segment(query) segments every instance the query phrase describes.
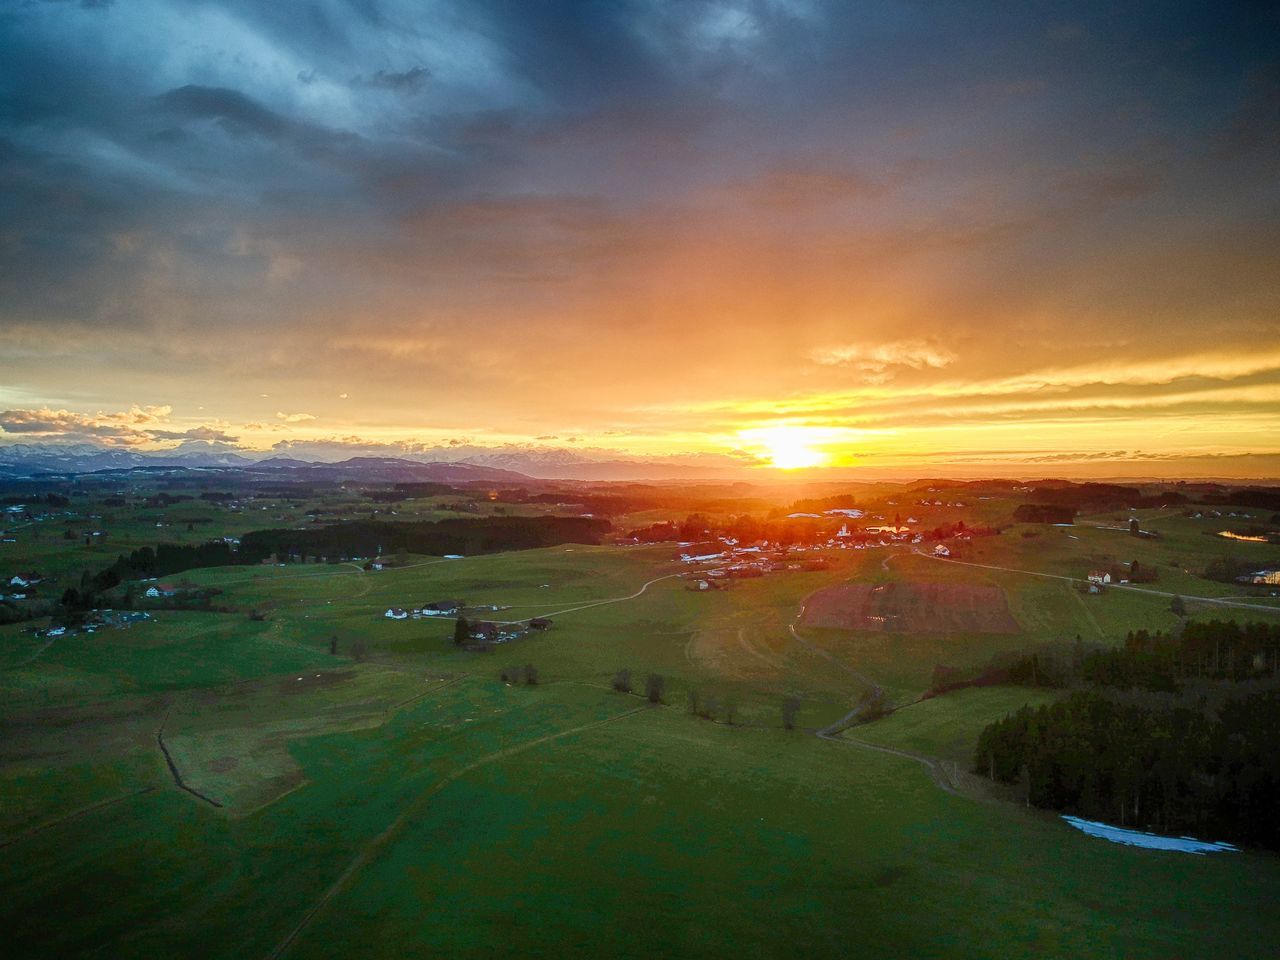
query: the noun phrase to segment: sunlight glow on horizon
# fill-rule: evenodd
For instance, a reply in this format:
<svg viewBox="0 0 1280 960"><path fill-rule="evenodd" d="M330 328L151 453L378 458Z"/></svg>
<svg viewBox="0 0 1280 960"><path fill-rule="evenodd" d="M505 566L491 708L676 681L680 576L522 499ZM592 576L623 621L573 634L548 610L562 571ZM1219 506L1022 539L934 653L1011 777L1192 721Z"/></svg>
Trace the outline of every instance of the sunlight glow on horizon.
<svg viewBox="0 0 1280 960"><path fill-rule="evenodd" d="M816 446L827 437L830 431L815 427L787 425L777 425L740 431L739 435L754 452L758 452L769 461L769 465L779 469L790 470L827 466L831 463L830 455Z"/></svg>

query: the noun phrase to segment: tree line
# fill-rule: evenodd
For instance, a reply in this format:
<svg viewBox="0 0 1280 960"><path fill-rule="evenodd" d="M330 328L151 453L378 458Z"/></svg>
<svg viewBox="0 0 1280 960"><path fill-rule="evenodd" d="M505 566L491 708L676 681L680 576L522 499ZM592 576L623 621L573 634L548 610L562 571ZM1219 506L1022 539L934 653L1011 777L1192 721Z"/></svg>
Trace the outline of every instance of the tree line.
<svg viewBox="0 0 1280 960"><path fill-rule="evenodd" d="M402 552L430 555L459 554L468 555L554 546L566 543L597 544L612 527L607 520L591 517L540 516L536 517L496 516L480 518L449 518L436 521L402 522L363 520L305 529L276 529L253 531L241 537L239 552L243 562L258 562L271 556L284 557L321 556L331 558L375 555Z"/></svg>
<svg viewBox="0 0 1280 960"><path fill-rule="evenodd" d="M980 735L974 758L975 770L995 780L1017 785L1028 803L1129 826L1186 833L1280 849L1280 819L1276 815L1280 798L1280 625L1216 621L1188 623L1180 635L1144 631L1131 632L1120 649L1047 648L1022 656L1004 668L1006 681L1074 689L1064 700L1034 709L1026 707L987 727Z"/></svg>

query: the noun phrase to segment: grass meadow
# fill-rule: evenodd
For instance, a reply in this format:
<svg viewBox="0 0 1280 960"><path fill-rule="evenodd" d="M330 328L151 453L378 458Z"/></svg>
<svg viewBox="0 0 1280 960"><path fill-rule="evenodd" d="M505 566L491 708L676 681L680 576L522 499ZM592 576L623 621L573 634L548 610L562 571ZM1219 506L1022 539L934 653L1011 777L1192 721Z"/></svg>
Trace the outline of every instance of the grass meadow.
<svg viewBox="0 0 1280 960"><path fill-rule="evenodd" d="M46 641L15 626L0 627L0 842L3 846L3 921L14 956L384 957L597 956L1260 957L1275 955L1280 860L1250 851L1204 858L1118 846L1078 833L1047 814L985 797L944 793L918 761L865 748L854 739L965 766L981 727L1024 704L1047 702L1053 693L1014 687L969 689L918 702L938 664L976 669L996 653L1058 638L1117 642L1128 629L1172 626L1168 597L1118 591L1082 596L1068 582L932 560L904 550L847 551L828 571L779 573L719 592L691 592L668 548L564 547L451 561L411 556L402 568L367 573L350 564L191 570L184 579L218 589L231 613L156 611L152 621ZM803 599L822 587L849 581L998 585L1021 633L912 635L793 628ZM1154 542L1080 525L976 541L966 560L1075 577L1109 556L1159 565L1159 589L1213 597L1234 592L1193 575L1221 545L1187 517L1144 518L1167 536ZM447 598L500 606L493 619L552 616L554 628L478 654L454 646L452 620L387 621L384 609ZM812 734L848 711L873 683L903 708L832 743ZM619 667L668 679L663 705L609 689ZM536 664L538 686L509 686L496 679L503 666ZM684 706L690 690L721 703L717 721L693 717ZM781 702L799 697L798 730L782 729Z"/></svg>

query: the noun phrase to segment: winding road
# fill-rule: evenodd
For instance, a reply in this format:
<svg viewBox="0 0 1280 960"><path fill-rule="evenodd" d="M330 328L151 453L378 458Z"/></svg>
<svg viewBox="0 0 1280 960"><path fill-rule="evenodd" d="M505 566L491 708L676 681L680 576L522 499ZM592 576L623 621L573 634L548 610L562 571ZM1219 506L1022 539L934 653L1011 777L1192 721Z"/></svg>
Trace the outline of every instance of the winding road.
<svg viewBox="0 0 1280 960"><path fill-rule="evenodd" d="M872 743L846 734L846 730L855 724L866 709L883 696L883 688L873 680L834 655L804 638L797 629L797 624L802 621L811 594L802 601L798 613L788 627L793 639L806 649L824 658L867 688L854 707L836 721L816 731L816 737L827 741L908 759L924 767L936 785L945 792L954 796L968 795L961 792L957 776L948 770L944 761L910 751ZM887 571L890 557L886 557L881 566Z"/></svg>

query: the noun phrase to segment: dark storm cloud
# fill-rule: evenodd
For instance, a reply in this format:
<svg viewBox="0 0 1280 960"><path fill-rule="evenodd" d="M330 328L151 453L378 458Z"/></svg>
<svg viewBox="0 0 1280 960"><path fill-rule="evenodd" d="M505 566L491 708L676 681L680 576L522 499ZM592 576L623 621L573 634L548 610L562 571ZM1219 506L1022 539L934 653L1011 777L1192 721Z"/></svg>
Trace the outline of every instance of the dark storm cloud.
<svg viewBox="0 0 1280 960"><path fill-rule="evenodd" d="M319 155L354 144L359 138L350 132L333 130L314 124L293 120L266 108L238 91L224 88L187 85L162 94L157 100L163 108L179 115L191 118L216 120L233 136L257 136L296 148L308 154Z"/></svg>
<svg viewBox="0 0 1280 960"><path fill-rule="evenodd" d="M1229 346L1266 333L1272 310L1280 116L1280 22L1269 5L1126 3L937 4L735 0L681 3L460 0L284 3L141 0L89 10L71 0L6 7L0 18L0 349L13 365L0 373L36 392L78 363L124 382L161 381L196 360L214 386L250 368L275 377L324 378L360 355L376 389L438 383L452 401L527 377L528 350L556 348L604 376L677 364L669 377L696 382L699 370L661 344L696 338L784 393L806 386L773 378L814 351L928 339L957 355L947 374L994 376L1104 345L1123 359L1150 349L1144 336Z"/></svg>
<svg viewBox="0 0 1280 960"><path fill-rule="evenodd" d="M352 86L380 89L401 93L412 93L418 91L431 76L431 71L420 65L401 72L380 70L370 76L359 75L351 79Z"/></svg>

